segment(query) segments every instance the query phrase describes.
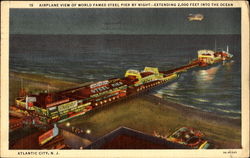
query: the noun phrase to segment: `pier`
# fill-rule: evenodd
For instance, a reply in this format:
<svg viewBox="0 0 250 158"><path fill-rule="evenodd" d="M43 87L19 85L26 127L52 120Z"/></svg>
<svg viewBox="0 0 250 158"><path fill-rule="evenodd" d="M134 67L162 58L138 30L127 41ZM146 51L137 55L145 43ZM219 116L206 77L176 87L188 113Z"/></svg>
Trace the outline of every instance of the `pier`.
<svg viewBox="0 0 250 158"><path fill-rule="evenodd" d="M190 69L197 67L204 67L227 60L231 60L232 55L225 51L217 52L210 50L198 50L198 58L185 65L166 71L159 71L158 68L152 67L146 67L142 71L128 69L123 77L114 78L96 82L91 82L75 87L61 91L51 93L45 92L34 95L20 97L16 99L17 107L25 110L33 117L39 118L33 123L44 124L49 124L57 122L62 122L65 120L83 115L91 111L95 111L100 109L104 106L125 100L150 91L153 89L159 88L176 80L182 72L186 72Z"/></svg>

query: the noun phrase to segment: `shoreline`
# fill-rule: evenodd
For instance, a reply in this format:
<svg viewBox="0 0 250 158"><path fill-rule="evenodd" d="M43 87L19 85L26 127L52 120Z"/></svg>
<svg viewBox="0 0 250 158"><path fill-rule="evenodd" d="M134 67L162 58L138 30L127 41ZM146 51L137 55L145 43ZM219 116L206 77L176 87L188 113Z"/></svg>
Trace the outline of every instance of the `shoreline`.
<svg viewBox="0 0 250 158"><path fill-rule="evenodd" d="M171 102L159 104L148 95L144 94L147 96L141 96L135 97L119 102L104 106L85 114L85 115L74 118L60 124L60 126L65 126L67 122L70 123L71 127L75 127L83 130L90 129L92 130L91 139L93 141L122 126L134 129L150 135L155 131L161 135L168 136L176 130L182 127L191 127L201 131L201 132L205 134L206 138L214 144L216 144L216 148L221 149L237 149L241 148L241 128L239 124L230 122L231 121L227 119L223 119L219 116L201 117L206 114L199 111L194 112L196 113L190 112L191 115L187 117L184 110L179 109L183 107L180 105L171 103Z"/></svg>
<svg viewBox="0 0 250 158"><path fill-rule="evenodd" d="M237 127L241 127L241 119L239 118L232 118L225 116L221 116L218 114L213 113L211 112L203 111L199 109L193 108L180 103L178 103L168 100L166 100L154 95L155 94L150 94L146 97L143 98L145 99L153 102L156 104L162 104L166 106L174 108L179 111L185 115L189 117L196 117L200 119L202 119L214 121L230 125L233 125Z"/></svg>
<svg viewBox="0 0 250 158"><path fill-rule="evenodd" d="M55 78L49 77L44 76L39 74L34 74L26 73L16 72L10 71L9 74L9 78L13 77L22 78L26 80L32 80L32 81L48 83L52 85L56 85L55 86L62 84L66 84L66 86L75 85L79 84L74 82L68 81L67 81Z"/></svg>

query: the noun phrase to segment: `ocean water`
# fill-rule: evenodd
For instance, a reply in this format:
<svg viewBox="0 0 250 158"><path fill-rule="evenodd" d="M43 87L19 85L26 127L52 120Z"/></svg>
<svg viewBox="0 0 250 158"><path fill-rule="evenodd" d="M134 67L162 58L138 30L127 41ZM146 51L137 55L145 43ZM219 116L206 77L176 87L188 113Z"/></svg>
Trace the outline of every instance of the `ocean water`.
<svg viewBox="0 0 250 158"><path fill-rule="evenodd" d="M134 69L141 70L146 66L157 67L161 70L168 70L186 64L191 60L197 57L197 50L204 49L214 49L215 45L215 40L217 48L225 49L228 44L229 50L234 56L232 61L207 68L196 68L181 74L178 80L154 92L161 96L162 98L174 101L188 106L228 117L241 118L241 43L239 35L142 35L48 35L10 35L10 71L44 75L50 77L62 79L82 83L88 81L97 81L117 77L123 77L127 69Z"/></svg>

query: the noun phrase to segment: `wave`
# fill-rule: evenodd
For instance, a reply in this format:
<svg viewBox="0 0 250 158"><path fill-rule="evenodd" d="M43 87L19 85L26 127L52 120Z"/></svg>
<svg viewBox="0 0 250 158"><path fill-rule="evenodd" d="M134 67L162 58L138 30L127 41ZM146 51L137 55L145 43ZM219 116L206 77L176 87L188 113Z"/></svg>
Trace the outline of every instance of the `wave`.
<svg viewBox="0 0 250 158"><path fill-rule="evenodd" d="M218 103L213 103L214 105L227 107L232 106L233 106L233 104L228 102L216 102Z"/></svg>
<svg viewBox="0 0 250 158"><path fill-rule="evenodd" d="M207 99L199 98L191 98L194 100L201 102L207 102L205 103L211 102Z"/></svg>
<svg viewBox="0 0 250 158"><path fill-rule="evenodd" d="M241 114L241 111L237 110L226 109L216 108L211 108L212 110L225 113L228 114Z"/></svg>

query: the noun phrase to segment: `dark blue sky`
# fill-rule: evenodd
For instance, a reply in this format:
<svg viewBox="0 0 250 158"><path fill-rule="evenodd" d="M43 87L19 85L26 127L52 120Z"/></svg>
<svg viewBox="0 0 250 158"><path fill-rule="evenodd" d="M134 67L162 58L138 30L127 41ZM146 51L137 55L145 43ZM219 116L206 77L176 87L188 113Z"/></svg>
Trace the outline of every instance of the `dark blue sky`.
<svg viewBox="0 0 250 158"><path fill-rule="evenodd" d="M10 14L10 33L13 34L88 34L166 34L164 35L171 34L240 34L241 30L241 10L238 8L204 8L184 9L166 8L128 9L122 8L124 9L11 9ZM195 14L200 13L204 15L204 20L200 21L188 21L187 16L191 13Z"/></svg>

